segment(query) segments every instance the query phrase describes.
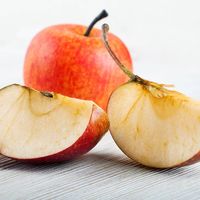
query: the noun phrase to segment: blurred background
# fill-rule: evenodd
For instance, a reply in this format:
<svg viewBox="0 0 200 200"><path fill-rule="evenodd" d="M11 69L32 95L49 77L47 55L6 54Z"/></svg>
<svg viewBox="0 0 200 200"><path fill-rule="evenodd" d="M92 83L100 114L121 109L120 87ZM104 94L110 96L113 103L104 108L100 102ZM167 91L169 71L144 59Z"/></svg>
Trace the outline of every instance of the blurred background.
<svg viewBox="0 0 200 200"><path fill-rule="evenodd" d="M199 10L200 4L199 0L125 0L64 0L19 0L15 1L11 0L0 0L0 60L0 87L12 83L23 83L23 62L26 50L33 36L42 29L50 25L68 23L83 24L88 25L91 21L102 9L106 9L110 15L108 18L98 23L97 27L101 27L103 22L109 23L111 31L122 39L130 50L134 63L134 71L139 75L151 80L163 83L174 83L177 89L195 98L200 98L200 14Z"/></svg>

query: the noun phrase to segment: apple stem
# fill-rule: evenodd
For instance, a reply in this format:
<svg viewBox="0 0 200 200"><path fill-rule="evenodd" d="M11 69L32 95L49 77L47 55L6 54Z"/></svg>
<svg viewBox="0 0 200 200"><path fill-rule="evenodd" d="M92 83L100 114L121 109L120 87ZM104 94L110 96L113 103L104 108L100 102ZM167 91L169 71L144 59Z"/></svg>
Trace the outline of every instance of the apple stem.
<svg viewBox="0 0 200 200"><path fill-rule="evenodd" d="M157 89L161 89L164 90L164 87L174 87L174 85L168 84L158 84L158 83L146 80L137 75L134 74L123 65L119 59L115 54L111 48L108 41L107 34L109 30L109 25L107 24L103 24L102 27L102 35L104 44L109 53L113 59L120 68L130 79L130 81L131 81L144 85L149 90L151 90L152 87Z"/></svg>
<svg viewBox="0 0 200 200"><path fill-rule="evenodd" d="M87 36L89 36L92 29L95 24L102 19L108 16L108 14L106 10L102 10L100 14L93 20L87 29L84 35L85 36L89 37Z"/></svg>
<svg viewBox="0 0 200 200"><path fill-rule="evenodd" d="M109 30L109 25L107 24L103 24L102 27L103 36L103 40L104 44L107 49L109 53L116 63L120 68L131 80L132 81L144 84L148 82L147 81L138 76L134 74L124 66L115 54L111 48L108 41L107 34Z"/></svg>

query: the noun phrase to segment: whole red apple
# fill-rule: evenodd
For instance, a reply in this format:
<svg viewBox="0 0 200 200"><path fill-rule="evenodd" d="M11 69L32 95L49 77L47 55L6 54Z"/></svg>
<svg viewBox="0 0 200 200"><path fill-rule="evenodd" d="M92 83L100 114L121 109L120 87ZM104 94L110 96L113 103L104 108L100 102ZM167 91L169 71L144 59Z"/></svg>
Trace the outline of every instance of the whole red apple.
<svg viewBox="0 0 200 200"><path fill-rule="evenodd" d="M104 109L106 109L107 103L111 93L116 87L127 81L127 77L116 65L116 64L110 56L103 44L101 37L101 30L93 28L94 24L99 20L108 15L105 10L99 15L95 19L88 28L85 26L68 24L51 26L43 30L35 36L31 42L25 57L24 70L24 79L25 85L41 91L51 91L72 97L83 99L92 100ZM127 48L121 40L113 34L109 34L108 37L114 52L124 64L130 69L132 69L132 63L130 55Z"/></svg>

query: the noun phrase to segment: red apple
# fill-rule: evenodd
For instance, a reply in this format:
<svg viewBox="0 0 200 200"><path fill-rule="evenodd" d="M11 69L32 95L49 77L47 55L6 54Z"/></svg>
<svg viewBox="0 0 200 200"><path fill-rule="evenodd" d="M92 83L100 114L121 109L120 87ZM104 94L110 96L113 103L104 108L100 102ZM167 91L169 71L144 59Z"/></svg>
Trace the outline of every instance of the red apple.
<svg viewBox="0 0 200 200"><path fill-rule="evenodd" d="M68 24L51 26L43 30L36 35L31 42L25 57L24 68L24 79L25 85L40 90L51 91L72 97L83 99L91 100L95 102L104 109L106 108L109 97L112 91L118 86L129 79L124 75L110 56L103 44L101 36L101 30L92 28L95 22L108 15L104 10L92 23L88 28L85 26ZM123 63L130 69L132 69L132 63L130 55L127 48L121 40L116 36L110 33L108 36L113 50Z"/></svg>
<svg viewBox="0 0 200 200"><path fill-rule="evenodd" d="M11 85L0 90L0 114L1 118L0 129L0 153L11 158L31 163L46 163L63 161L72 159L87 152L94 147L108 129L109 125L108 119L105 112L91 101L81 100L67 97L57 94L45 93L41 93L32 89L18 85Z"/></svg>

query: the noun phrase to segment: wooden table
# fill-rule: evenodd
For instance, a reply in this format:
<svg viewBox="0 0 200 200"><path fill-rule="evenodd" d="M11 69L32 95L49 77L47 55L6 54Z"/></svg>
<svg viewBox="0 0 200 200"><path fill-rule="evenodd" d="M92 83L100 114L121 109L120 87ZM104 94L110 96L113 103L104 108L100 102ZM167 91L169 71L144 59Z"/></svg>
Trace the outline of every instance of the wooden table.
<svg viewBox="0 0 200 200"><path fill-rule="evenodd" d="M108 133L96 147L96 148L89 153L73 161L60 164L55 164L39 166L34 166L20 163L4 157L0 157L0 199L5 200L10 200L17 199L21 200L46 199L80 200L84 199L99 200L113 199L130 200L156 199L177 200L181 199L198 200L200 196L200 164L196 164L192 166L177 169L157 170L144 167L132 161L122 154L116 146Z"/></svg>

